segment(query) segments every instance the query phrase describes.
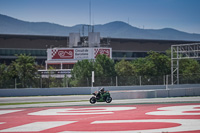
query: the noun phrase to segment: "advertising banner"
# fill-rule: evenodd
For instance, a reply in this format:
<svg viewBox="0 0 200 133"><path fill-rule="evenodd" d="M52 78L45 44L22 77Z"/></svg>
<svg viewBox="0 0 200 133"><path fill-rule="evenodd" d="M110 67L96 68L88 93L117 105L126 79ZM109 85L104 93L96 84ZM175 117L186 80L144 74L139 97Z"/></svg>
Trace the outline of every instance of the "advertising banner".
<svg viewBox="0 0 200 133"><path fill-rule="evenodd" d="M48 54L46 55L48 55L47 60L77 60L90 59L94 59L98 56L97 55L101 54L105 54L106 55L110 58L112 58L112 49L110 48L103 48L99 47L97 48L57 48L49 49L47 50Z"/></svg>
<svg viewBox="0 0 200 133"><path fill-rule="evenodd" d="M88 48L75 48L75 58L73 59L79 60L88 59L92 59L92 49Z"/></svg>
<svg viewBox="0 0 200 133"><path fill-rule="evenodd" d="M111 57L111 49L109 48L95 48L94 51L94 58L96 58L96 56L100 54L104 54L108 56L110 59Z"/></svg>
<svg viewBox="0 0 200 133"><path fill-rule="evenodd" d="M52 52L51 57L52 55L52 59L74 59L74 50L72 49L53 49Z"/></svg>

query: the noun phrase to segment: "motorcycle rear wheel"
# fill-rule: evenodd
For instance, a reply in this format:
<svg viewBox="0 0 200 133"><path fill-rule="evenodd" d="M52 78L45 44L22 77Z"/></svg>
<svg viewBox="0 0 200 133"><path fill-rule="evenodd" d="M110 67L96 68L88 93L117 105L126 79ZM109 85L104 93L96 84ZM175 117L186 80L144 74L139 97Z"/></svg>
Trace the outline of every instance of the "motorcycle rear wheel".
<svg viewBox="0 0 200 133"><path fill-rule="evenodd" d="M89 101L90 101L91 104L95 104L97 100L96 99L95 97L91 97Z"/></svg>

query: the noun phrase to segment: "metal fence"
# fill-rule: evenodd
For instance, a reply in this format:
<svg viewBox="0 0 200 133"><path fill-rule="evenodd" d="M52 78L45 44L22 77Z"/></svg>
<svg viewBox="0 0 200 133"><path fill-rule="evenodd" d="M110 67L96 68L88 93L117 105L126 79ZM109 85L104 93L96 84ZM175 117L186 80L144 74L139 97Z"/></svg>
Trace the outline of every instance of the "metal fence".
<svg viewBox="0 0 200 133"><path fill-rule="evenodd" d="M95 82L94 80L93 84L91 78L73 79L70 78L66 76L62 77L56 77L52 74L47 77L43 78L39 76L30 81L28 81L24 84L21 80L17 78L13 79L6 79L0 82L0 88L44 88L63 87L88 87L95 86L93 87L100 86L133 86L152 85L170 85L171 83L171 77L170 75L158 76L130 76L122 77L118 76L114 77L95 77ZM191 74L189 75L179 75L179 84L200 84L200 74Z"/></svg>

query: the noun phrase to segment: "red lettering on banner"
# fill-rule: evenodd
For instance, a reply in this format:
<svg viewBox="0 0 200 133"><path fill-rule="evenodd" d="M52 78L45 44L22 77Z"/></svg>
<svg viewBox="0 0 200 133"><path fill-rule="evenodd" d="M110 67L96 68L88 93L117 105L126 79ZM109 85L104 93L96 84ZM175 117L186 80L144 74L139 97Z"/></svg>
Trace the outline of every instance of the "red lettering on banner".
<svg viewBox="0 0 200 133"><path fill-rule="evenodd" d="M97 55L101 55L104 54L108 56L109 58L110 56L110 49L94 49L94 57L95 59Z"/></svg>
<svg viewBox="0 0 200 133"><path fill-rule="evenodd" d="M72 49L68 50L58 50L55 52L52 51L52 59L74 59L74 50Z"/></svg>

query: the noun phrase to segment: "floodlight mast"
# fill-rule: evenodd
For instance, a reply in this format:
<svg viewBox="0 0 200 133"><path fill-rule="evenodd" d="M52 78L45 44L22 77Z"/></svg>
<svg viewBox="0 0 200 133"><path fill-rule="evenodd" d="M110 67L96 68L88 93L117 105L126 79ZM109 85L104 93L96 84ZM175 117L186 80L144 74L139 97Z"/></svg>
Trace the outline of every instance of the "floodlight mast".
<svg viewBox="0 0 200 133"><path fill-rule="evenodd" d="M89 24L88 25L86 24L82 25L82 35L84 38L85 34L85 27L89 28L88 29L88 35L89 33L90 32L92 32L90 31L94 32L94 26L92 26L91 21L92 17L91 19L91 13L92 15L91 10L92 12L91 7L91 0L89 2Z"/></svg>
<svg viewBox="0 0 200 133"><path fill-rule="evenodd" d="M171 82L172 86L174 84L179 84L179 60L182 59L196 59L200 58L200 43L193 43L191 44L186 44L172 45L171 48Z"/></svg>
<svg viewBox="0 0 200 133"><path fill-rule="evenodd" d="M89 24L91 27L91 0L89 2Z"/></svg>

